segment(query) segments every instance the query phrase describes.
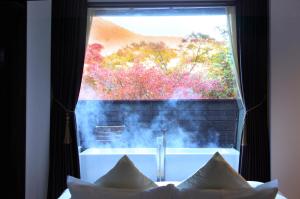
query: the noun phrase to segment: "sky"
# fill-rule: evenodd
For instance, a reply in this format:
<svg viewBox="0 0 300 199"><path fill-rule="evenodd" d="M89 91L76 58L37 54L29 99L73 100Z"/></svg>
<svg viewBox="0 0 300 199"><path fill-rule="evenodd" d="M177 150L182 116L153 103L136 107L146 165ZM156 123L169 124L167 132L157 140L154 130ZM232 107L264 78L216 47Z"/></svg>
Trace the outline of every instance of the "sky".
<svg viewBox="0 0 300 199"><path fill-rule="evenodd" d="M207 34L214 38L218 40L224 40L220 33L217 27L222 27L223 29L227 29L227 19L226 15L221 15L211 16L213 15L206 16L200 15L202 16L102 16L103 19L108 20L129 30L136 33L144 35L155 36L175 36L184 37L194 32L200 32L204 34Z"/></svg>

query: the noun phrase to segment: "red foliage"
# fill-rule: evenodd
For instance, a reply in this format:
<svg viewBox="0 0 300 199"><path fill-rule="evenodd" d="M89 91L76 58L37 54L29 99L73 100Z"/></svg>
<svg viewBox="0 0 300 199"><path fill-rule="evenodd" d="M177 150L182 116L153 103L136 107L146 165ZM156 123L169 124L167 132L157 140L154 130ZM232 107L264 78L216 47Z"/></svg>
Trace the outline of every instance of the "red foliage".
<svg viewBox="0 0 300 199"><path fill-rule="evenodd" d="M87 46L85 57L85 64L96 64L102 61L103 57L101 54L101 49L102 51L103 47L101 44L95 43L96 44L91 44Z"/></svg>
<svg viewBox="0 0 300 199"><path fill-rule="evenodd" d="M153 67L149 68L136 61L133 66L128 68L112 69L104 67L101 64L102 59L101 52L103 46L99 44L93 44L88 46L85 59L85 64L80 95L80 99L93 99L116 100L142 100L165 99L163 100L172 99L198 99L209 98L209 92L213 90L214 91L222 90L221 84L217 81L203 81L200 75L175 71L171 73L167 73L158 67Z"/></svg>

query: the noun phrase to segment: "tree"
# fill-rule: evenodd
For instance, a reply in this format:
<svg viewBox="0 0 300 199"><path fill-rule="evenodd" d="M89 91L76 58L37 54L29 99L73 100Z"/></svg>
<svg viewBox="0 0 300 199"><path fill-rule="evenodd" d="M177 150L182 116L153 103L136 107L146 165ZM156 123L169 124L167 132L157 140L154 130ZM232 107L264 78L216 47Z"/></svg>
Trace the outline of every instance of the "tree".
<svg viewBox="0 0 300 199"><path fill-rule="evenodd" d="M171 48L167 47L164 42L158 42L158 43L142 41L138 43L133 43L104 58L103 63L104 66L113 69L120 68L129 67L133 65L133 63L147 63L147 67L155 67L153 66L159 67L166 71L168 70L167 65L171 59L177 58L176 50Z"/></svg>
<svg viewBox="0 0 300 199"><path fill-rule="evenodd" d="M172 98L189 99L231 98L236 97L234 83L234 78L231 71L230 52L225 42L221 42L200 33L193 33L182 40L182 42L177 49L170 48L162 42L155 43L151 42L145 42L133 43L105 57L100 54L104 47L100 44L89 44L86 53L82 84L80 98L91 98L113 100L135 100L168 99Z"/></svg>

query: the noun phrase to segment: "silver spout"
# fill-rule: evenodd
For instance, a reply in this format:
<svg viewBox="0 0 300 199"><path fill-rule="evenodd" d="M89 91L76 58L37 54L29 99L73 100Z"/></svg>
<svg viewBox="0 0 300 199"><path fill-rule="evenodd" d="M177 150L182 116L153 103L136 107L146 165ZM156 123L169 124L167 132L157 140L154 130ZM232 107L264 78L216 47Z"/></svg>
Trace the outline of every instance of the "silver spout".
<svg viewBox="0 0 300 199"><path fill-rule="evenodd" d="M158 136L157 139L157 181L165 181L165 163L166 145L166 131L164 128L162 131L162 136Z"/></svg>

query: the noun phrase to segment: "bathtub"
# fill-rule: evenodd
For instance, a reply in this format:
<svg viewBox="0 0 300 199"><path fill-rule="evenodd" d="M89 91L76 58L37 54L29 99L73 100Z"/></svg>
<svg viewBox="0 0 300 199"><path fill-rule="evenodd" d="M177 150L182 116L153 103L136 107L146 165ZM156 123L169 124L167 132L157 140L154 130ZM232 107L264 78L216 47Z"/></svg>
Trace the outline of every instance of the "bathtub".
<svg viewBox="0 0 300 199"><path fill-rule="evenodd" d="M157 181L158 173L160 167L157 163L157 148L89 148L79 154L80 162L81 178L86 181L93 182L106 173L113 167L122 156L126 154L133 162L138 169L145 175L154 181ZM217 150L231 166L238 172L239 158L239 151L232 148L166 148L165 156L164 175L164 180L169 181L180 181L190 176L206 163Z"/></svg>

